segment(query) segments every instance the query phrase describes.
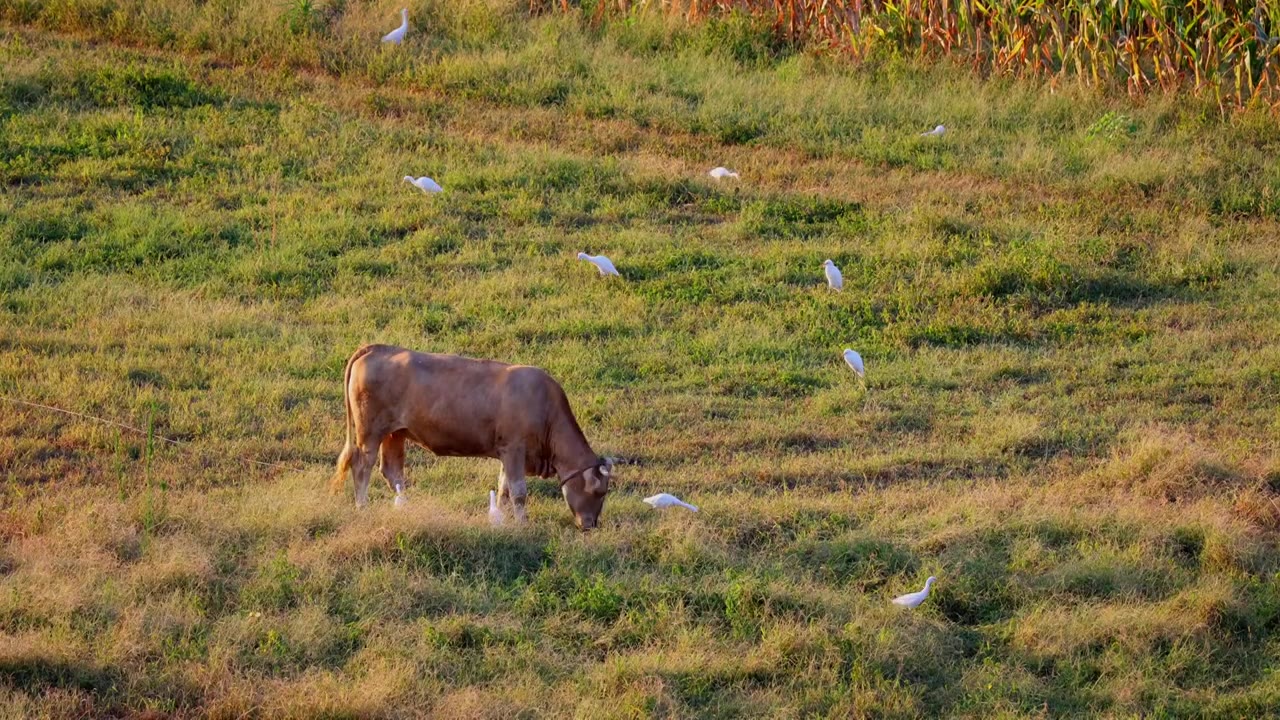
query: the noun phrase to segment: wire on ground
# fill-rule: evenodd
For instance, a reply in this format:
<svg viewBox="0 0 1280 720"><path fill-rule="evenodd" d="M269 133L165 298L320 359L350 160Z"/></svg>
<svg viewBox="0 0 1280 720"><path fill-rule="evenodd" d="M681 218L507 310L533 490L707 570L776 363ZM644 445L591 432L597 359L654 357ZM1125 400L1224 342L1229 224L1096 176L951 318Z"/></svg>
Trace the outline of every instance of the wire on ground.
<svg viewBox="0 0 1280 720"><path fill-rule="evenodd" d="M192 446L192 442L172 439L138 427L108 419L77 412L49 405L22 400L6 396L0 394L0 400L15 404L59 413L116 427L147 436L178 447L188 448ZM271 462L262 461L243 457L239 459L246 463L266 467L270 467L302 472L302 468Z"/></svg>

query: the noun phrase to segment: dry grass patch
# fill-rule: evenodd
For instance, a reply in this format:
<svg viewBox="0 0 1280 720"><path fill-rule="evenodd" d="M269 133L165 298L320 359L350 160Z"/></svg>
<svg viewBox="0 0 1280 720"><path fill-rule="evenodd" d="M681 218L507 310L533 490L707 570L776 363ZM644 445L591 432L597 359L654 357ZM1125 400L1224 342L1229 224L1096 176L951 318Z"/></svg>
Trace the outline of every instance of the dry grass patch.
<svg viewBox="0 0 1280 720"><path fill-rule="evenodd" d="M1226 491L1241 484L1242 476L1209 449L1197 444L1190 435L1156 427L1134 431L1127 440L1118 445L1110 463L1098 471L1098 486L1126 492L1136 492L1147 497L1167 502L1192 501L1208 494Z"/></svg>

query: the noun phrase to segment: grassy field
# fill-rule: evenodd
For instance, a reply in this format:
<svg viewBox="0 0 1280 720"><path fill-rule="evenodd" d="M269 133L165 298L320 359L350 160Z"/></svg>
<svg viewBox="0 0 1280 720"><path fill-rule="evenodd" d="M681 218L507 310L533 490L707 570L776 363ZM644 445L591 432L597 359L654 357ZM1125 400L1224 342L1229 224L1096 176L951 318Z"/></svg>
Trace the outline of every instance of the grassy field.
<svg viewBox="0 0 1280 720"><path fill-rule="evenodd" d="M1280 449L1280 123L1264 112L1221 115L1214 99L1153 94L1138 106L1065 83L1053 88L892 61L856 69L790 52L737 18L686 29L644 16L594 29L564 15L527 21L519 4L410 2L415 25L404 48L377 47L397 21L398 3L273 4L0 0L0 394L148 428L183 445L0 400L0 716L372 717L1260 717L1280 706ZM531 481L530 525L493 530L484 510L499 464L409 454L409 505L397 511L380 479L368 511L324 490L344 436L341 376L344 359L364 341L542 365L561 380L596 451L633 457L605 507L603 530L581 538L551 481ZM639 499L661 489L702 506L698 515L651 512ZM887 601L937 575L934 598L912 613ZM576 252L607 253L624 277L604 281ZM399 179L431 174L447 192L425 198ZM824 258L844 269L845 293L823 286ZM865 385L842 362L844 346L867 359ZM705 172L718 164L740 171L742 182L715 183ZM944 138L917 137L942 122Z"/></svg>

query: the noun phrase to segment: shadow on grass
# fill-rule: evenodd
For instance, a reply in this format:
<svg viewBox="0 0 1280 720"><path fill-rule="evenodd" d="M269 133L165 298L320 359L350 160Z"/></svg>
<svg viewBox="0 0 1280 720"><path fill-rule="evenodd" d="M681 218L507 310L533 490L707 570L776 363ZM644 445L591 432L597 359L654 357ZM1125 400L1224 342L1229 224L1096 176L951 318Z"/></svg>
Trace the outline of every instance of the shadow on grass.
<svg viewBox="0 0 1280 720"><path fill-rule="evenodd" d="M487 528L475 527L465 527L453 529L432 528L397 534L391 559L404 561L433 574L508 584L537 573L549 560L549 537L527 533L495 532Z"/></svg>
<svg viewBox="0 0 1280 720"><path fill-rule="evenodd" d="M739 440L732 440L700 443L699 455L713 455L720 452L737 453L758 453L764 451L771 451L789 455L804 455L842 447L849 443L848 439L833 435L823 435L812 433L796 432L781 435L775 438L758 437Z"/></svg>
<svg viewBox="0 0 1280 720"><path fill-rule="evenodd" d="M788 553L799 567L809 568L821 582L840 585L857 584L866 592L882 587L891 576L902 574L914 574L918 569L918 563L913 554L906 549L889 542L865 535L851 534L828 541L807 540L797 543Z"/></svg>
<svg viewBox="0 0 1280 720"><path fill-rule="evenodd" d="M777 470L762 470L741 474L732 480L744 490L758 494L783 490L814 489L835 492L884 487L906 481L930 481L989 478L1006 476L1011 469L999 458L981 458L966 458L904 459L876 466L852 470L795 471Z"/></svg>
<svg viewBox="0 0 1280 720"><path fill-rule="evenodd" d="M0 85L0 116L51 104L57 104L80 108L137 107L149 110L159 108L191 108L207 105L220 105L225 98L213 89L200 86L181 69L152 67L144 65L132 64L123 67L63 66L46 65L39 73L11 78Z"/></svg>
<svg viewBox="0 0 1280 720"><path fill-rule="evenodd" d="M123 691L124 676L116 669L66 660L37 657L11 657L0 659L0 683L29 693L42 694L53 688L85 691L97 696L109 696Z"/></svg>

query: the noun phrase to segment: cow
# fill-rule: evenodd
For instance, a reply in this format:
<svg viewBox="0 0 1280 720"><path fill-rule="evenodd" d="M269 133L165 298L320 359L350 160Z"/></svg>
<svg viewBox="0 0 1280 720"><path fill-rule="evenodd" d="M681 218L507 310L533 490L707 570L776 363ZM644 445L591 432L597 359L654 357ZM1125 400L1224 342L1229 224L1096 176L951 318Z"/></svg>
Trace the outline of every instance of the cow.
<svg viewBox="0 0 1280 720"><path fill-rule="evenodd" d="M438 456L495 458L501 462L498 497L512 503L518 521L526 522L526 476L556 477L577 526L585 532L597 527L613 471L614 458L602 458L592 450L576 420L561 385L541 368L444 354L422 353L390 345L362 345L349 359L343 372L347 438L330 485L335 494L342 490L349 470L353 476L356 506L365 507L374 460L380 449L381 471L393 490L404 485L405 440L419 444Z"/></svg>

